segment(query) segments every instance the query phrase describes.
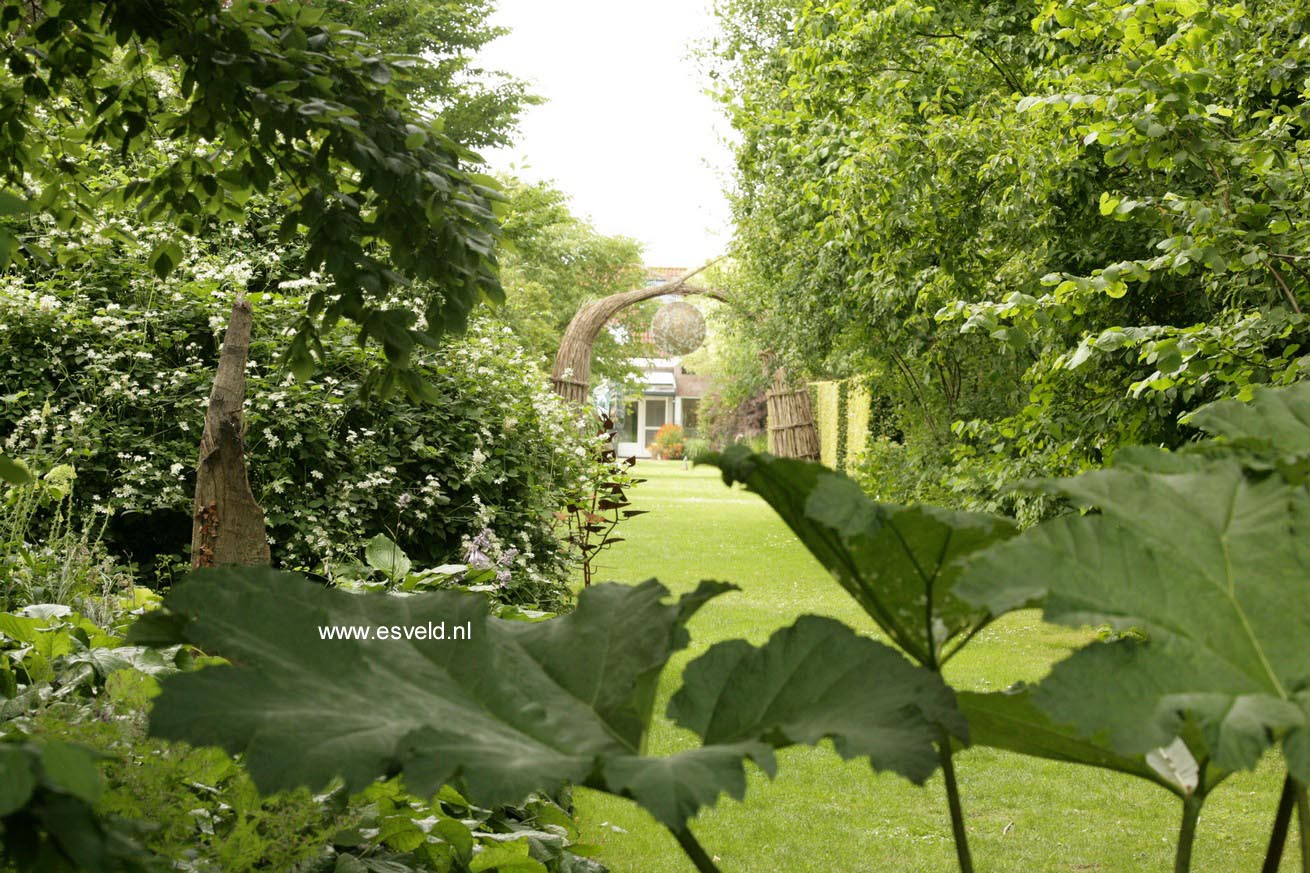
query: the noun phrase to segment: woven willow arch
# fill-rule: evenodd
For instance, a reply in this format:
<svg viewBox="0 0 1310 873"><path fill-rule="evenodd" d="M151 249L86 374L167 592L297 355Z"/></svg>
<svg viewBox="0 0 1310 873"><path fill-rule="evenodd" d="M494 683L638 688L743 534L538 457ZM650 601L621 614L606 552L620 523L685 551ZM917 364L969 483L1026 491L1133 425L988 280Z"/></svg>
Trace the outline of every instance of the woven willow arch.
<svg viewBox="0 0 1310 873"><path fill-rule="evenodd" d="M585 404L590 390L591 359L595 340L607 323L624 308L642 301L665 295L701 295L734 305L732 298L721 290L688 284L688 280L706 268L700 267L670 281L616 294L582 306L566 328L552 371L552 384L557 394L574 403ZM818 460L819 444L808 390L803 386L797 388L790 386L784 367L773 371L771 385L767 393L769 450L777 456ZM765 355L765 368L772 368L772 353Z"/></svg>

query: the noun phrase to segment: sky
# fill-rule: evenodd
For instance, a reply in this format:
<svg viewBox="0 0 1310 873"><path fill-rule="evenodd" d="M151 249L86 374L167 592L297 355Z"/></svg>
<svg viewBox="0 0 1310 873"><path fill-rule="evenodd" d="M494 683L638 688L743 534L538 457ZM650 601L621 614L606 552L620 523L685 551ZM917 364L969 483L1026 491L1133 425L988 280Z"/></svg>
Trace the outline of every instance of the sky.
<svg viewBox="0 0 1310 873"><path fill-rule="evenodd" d="M690 56L692 42L712 32L711 0L500 0L493 22L513 30L484 49L481 61L486 68L502 70L527 81L531 90L549 102L526 110L515 147L483 154L496 170L512 172L530 181L548 180L571 196L574 214L588 218L601 233L634 237L644 244L647 266L692 267L722 253L730 236L730 212L722 191L732 155L720 137L730 129L711 98L703 94L695 62Z"/></svg>

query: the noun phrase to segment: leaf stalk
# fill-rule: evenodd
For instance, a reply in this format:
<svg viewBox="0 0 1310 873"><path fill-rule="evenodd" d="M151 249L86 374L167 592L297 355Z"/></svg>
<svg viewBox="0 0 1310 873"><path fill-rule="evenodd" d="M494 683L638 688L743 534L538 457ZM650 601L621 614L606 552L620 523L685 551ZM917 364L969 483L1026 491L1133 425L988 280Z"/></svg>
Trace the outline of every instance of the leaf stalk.
<svg viewBox="0 0 1310 873"><path fill-rule="evenodd" d="M1289 829L1292 811L1296 803L1296 795L1292 779L1289 775L1285 779L1278 804L1265 859L1261 868L1261 873L1277 873L1280 866Z"/></svg>
<svg viewBox="0 0 1310 873"><path fill-rule="evenodd" d="M942 769L945 783L957 859L961 873L973 873L973 868L958 786L953 765L950 738L944 735L938 746L940 765Z"/></svg>
<svg viewBox="0 0 1310 873"><path fill-rule="evenodd" d="M681 828L676 829L669 826L669 829L685 853L700 873L722 873L709 855L692 834L689 827L685 825Z"/></svg>
<svg viewBox="0 0 1310 873"><path fill-rule="evenodd" d="M1298 830L1301 859L1301 865L1303 873L1310 873L1310 796L1308 796L1306 784L1296 780L1291 780L1295 792L1298 817Z"/></svg>
<svg viewBox="0 0 1310 873"><path fill-rule="evenodd" d="M1175 873L1190 873L1197 824L1204 798L1192 793L1183 798L1183 814L1180 830L1174 869Z"/></svg>

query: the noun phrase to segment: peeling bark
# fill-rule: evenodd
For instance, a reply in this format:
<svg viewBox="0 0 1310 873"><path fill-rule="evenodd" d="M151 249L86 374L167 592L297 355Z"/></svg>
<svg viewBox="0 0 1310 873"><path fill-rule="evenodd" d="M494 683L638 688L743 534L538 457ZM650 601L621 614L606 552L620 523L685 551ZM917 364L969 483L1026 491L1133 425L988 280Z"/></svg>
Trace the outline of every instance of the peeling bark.
<svg viewBox="0 0 1310 873"><path fill-rule="evenodd" d="M244 454L243 406L245 395L245 371L253 322L250 303L241 297L234 305L224 341L208 406L199 454L193 520L192 567L210 567L228 564L267 565L271 560L267 539L264 513L255 500L249 484Z"/></svg>

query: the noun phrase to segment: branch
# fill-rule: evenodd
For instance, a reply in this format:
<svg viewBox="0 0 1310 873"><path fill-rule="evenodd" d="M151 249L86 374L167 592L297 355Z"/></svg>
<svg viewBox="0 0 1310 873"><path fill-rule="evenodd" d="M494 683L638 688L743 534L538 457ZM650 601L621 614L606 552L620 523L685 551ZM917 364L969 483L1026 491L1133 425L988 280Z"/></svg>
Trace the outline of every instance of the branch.
<svg viewBox="0 0 1310 873"><path fill-rule="evenodd" d="M955 39L960 41L983 57L1002 77L1012 88L1024 96L1028 95L1027 89L1019 82L1007 68L968 38L961 34L951 31L943 33L920 31L917 35L932 39Z"/></svg>
<svg viewBox="0 0 1310 873"><path fill-rule="evenodd" d="M1294 295L1281 274L1273 265L1270 261L1266 260L1265 265L1282 289L1293 309L1297 314L1301 314L1302 311Z"/></svg>

